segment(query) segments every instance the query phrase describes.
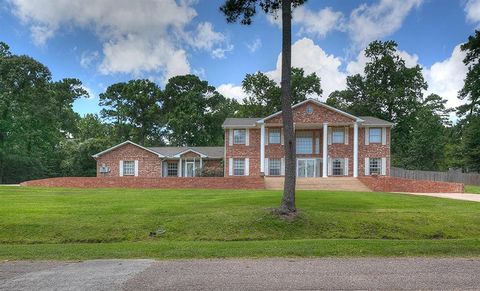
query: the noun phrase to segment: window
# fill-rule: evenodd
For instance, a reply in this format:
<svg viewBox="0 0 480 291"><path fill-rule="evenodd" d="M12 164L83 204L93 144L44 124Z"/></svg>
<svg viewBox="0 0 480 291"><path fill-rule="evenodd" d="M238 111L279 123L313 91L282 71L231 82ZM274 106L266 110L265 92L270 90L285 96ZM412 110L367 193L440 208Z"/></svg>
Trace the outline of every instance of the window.
<svg viewBox="0 0 480 291"><path fill-rule="evenodd" d="M345 130L342 128L334 128L332 134L332 143L337 144L343 144L345 141Z"/></svg>
<svg viewBox="0 0 480 291"><path fill-rule="evenodd" d="M381 158L370 158L369 161L369 167L370 175L374 174L379 175L381 174L381 167L382 161L381 163Z"/></svg>
<svg viewBox="0 0 480 291"><path fill-rule="evenodd" d="M332 175L335 176L343 176L344 174L344 165L345 159L341 158L333 158L332 163Z"/></svg>
<svg viewBox="0 0 480 291"><path fill-rule="evenodd" d="M281 173L281 159L269 159L269 175L274 176L279 176Z"/></svg>
<svg viewBox="0 0 480 291"><path fill-rule="evenodd" d="M382 129L380 128L370 128L369 131L369 142L372 143L381 143L382 141Z"/></svg>
<svg viewBox="0 0 480 291"><path fill-rule="evenodd" d="M133 161L124 161L123 164L123 175L126 176L131 176L135 175L135 162Z"/></svg>
<svg viewBox="0 0 480 291"><path fill-rule="evenodd" d="M233 175L236 176L244 176L245 174L245 159L233 159Z"/></svg>
<svg viewBox="0 0 480 291"><path fill-rule="evenodd" d="M281 129L279 128L270 128L268 132L269 132L269 144L280 144L281 140Z"/></svg>
<svg viewBox="0 0 480 291"><path fill-rule="evenodd" d="M313 107L309 105L309 106L306 107L306 113L308 114L312 114L313 112Z"/></svg>
<svg viewBox="0 0 480 291"><path fill-rule="evenodd" d="M296 153L299 154L312 154L313 152L313 143L312 132L297 132L296 137Z"/></svg>
<svg viewBox="0 0 480 291"><path fill-rule="evenodd" d="M178 163L176 162L168 162L167 165L167 176L178 176Z"/></svg>
<svg viewBox="0 0 480 291"><path fill-rule="evenodd" d="M246 130L244 129L235 129L233 133L233 143L236 144L246 144Z"/></svg>

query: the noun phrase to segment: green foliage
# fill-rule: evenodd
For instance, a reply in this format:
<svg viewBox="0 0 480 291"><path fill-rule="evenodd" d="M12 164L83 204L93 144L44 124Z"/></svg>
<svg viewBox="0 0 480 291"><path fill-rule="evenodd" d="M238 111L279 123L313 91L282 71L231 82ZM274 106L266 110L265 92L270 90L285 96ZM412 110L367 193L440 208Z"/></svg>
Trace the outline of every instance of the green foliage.
<svg viewBox="0 0 480 291"><path fill-rule="evenodd" d="M270 79L267 75L261 72L253 74L247 74L242 83L243 89L248 95L238 107L237 116L244 117L260 117L270 115L281 110L281 89L274 80ZM318 96L322 94L321 81L319 77L314 72L306 76L303 69L299 68L292 68L292 105L304 101L307 97L315 95Z"/></svg>
<svg viewBox="0 0 480 291"><path fill-rule="evenodd" d="M463 140L463 151L465 166L468 171L480 172L480 116L476 116L469 118L468 123L464 129Z"/></svg>
<svg viewBox="0 0 480 291"><path fill-rule="evenodd" d="M470 116L475 113L480 113L480 30L476 30L474 36L469 36L468 41L461 46L461 50L466 52L466 56L463 61L468 68L467 75L465 79L463 88L459 93L459 99L468 101L465 104L458 107L458 112L461 116L467 114Z"/></svg>
<svg viewBox="0 0 480 291"><path fill-rule="evenodd" d="M166 85L163 97L163 109L165 116L168 140L172 145L183 146L202 146L223 145L223 130L221 126L226 117L233 115L236 106L234 101L226 98L217 92L213 86L209 85L207 81L203 81L194 75L187 75L170 78Z"/></svg>

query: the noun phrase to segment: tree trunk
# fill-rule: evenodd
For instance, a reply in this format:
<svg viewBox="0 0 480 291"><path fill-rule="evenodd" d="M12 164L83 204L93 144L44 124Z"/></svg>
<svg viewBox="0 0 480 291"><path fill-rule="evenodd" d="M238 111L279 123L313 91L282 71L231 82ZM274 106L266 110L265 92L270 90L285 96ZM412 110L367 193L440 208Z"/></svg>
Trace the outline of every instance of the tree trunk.
<svg viewBox="0 0 480 291"><path fill-rule="evenodd" d="M285 179L283 196L280 208L280 212L283 214L288 214L296 212L295 199L296 168L295 145L293 122L293 116L291 104L291 23L292 13L291 0L282 0L282 64L281 87L282 113L283 118L284 138L285 166Z"/></svg>

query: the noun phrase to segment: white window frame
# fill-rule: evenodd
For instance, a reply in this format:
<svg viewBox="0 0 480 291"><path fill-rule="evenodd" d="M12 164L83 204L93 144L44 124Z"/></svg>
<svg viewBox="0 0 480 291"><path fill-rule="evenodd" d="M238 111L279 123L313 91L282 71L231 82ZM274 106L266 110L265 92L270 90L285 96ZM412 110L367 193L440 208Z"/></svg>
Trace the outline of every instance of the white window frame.
<svg viewBox="0 0 480 291"><path fill-rule="evenodd" d="M123 163L122 168L123 166L123 176L135 176L136 170L136 164L134 160L124 160Z"/></svg>
<svg viewBox="0 0 480 291"><path fill-rule="evenodd" d="M381 175L382 173L382 158L369 158L369 174L372 175ZM373 166L376 162L377 164L375 167Z"/></svg>
<svg viewBox="0 0 480 291"><path fill-rule="evenodd" d="M309 131L305 131L307 132L297 132L296 135L296 154L313 154L313 132ZM309 149L307 148L308 144L308 142L310 147Z"/></svg>
<svg viewBox="0 0 480 291"><path fill-rule="evenodd" d="M344 176L345 174L345 158L332 158L332 176ZM336 164L338 164L339 162L339 166L340 167L336 168ZM338 170L341 172L336 174L336 171Z"/></svg>
<svg viewBox="0 0 480 291"><path fill-rule="evenodd" d="M369 136L369 143L373 143L378 144L382 143L382 128L378 127L371 127L373 128L369 128L368 132ZM379 134L377 135L372 135L372 131L373 133L374 131L378 131ZM373 140L372 137L372 136L378 138L377 140Z"/></svg>
<svg viewBox="0 0 480 291"><path fill-rule="evenodd" d="M178 166L179 162L167 162L167 177L173 177L173 176L177 177L178 175L179 168ZM172 174L171 176L170 171L172 171L175 170L175 174L174 175ZM173 165L175 169L171 168L171 165L173 168Z"/></svg>
<svg viewBox="0 0 480 291"><path fill-rule="evenodd" d="M270 158L269 161L268 166L269 176L280 176L282 171L281 172L282 165L282 161L279 157L278 159L274 158ZM276 167L271 167L274 166ZM274 171L276 172L273 172Z"/></svg>
<svg viewBox="0 0 480 291"><path fill-rule="evenodd" d="M270 128L268 131L268 143L271 144L280 144L281 142L281 129L279 128ZM276 134L274 135L276 136L272 136L272 133ZM274 139L271 138L273 137ZM278 133L278 137L277 135Z"/></svg>
<svg viewBox="0 0 480 291"><path fill-rule="evenodd" d="M246 174L246 165L245 158L233 158L232 163L233 161L232 170L232 175L235 176L245 176ZM238 172L238 171L242 171L243 172ZM241 167L237 167L240 166L241 164Z"/></svg>
<svg viewBox="0 0 480 291"><path fill-rule="evenodd" d="M245 129L234 129L233 132L233 144L238 145L245 145L247 140L247 130ZM244 132L243 133L243 134L240 133Z"/></svg>
<svg viewBox="0 0 480 291"><path fill-rule="evenodd" d="M334 128L332 131L332 143L335 144L344 144L345 142L345 129L343 128ZM338 140L338 135L340 134L341 136L341 140Z"/></svg>

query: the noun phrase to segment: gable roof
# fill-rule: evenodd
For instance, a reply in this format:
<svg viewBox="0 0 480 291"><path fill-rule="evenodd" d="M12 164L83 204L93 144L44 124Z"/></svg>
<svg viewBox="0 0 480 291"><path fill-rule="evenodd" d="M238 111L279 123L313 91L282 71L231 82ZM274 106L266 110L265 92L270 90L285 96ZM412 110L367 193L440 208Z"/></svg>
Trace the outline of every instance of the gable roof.
<svg viewBox="0 0 480 291"><path fill-rule="evenodd" d="M181 155L187 152L192 152L196 153L205 158L224 158L224 147L170 147L166 147L150 147L151 150L163 155L166 158L177 158Z"/></svg>
<svg viewBox="0 0 480 291"><path fill-rule="evenodd" d="M364 120L360 118L343 111L328 105L324 103L314 99L309 98L303 101L292 106L292 110L306 103L310 102L336 112L343 115L353 119L358 122L362 122ZM266 120L276 116L282 113L282 111L279 111L275 113L257 121L258 123L262 123Z"/></svg>
<svg viewBox="0 0 480 291"><path fill-rule="evenodd" d="M258 121L262 119L263 118L226 118L223 124L222 125L223 128L236 127L236 126L249 127L255 127L257 122Z"/></svg>
<svg viewBox="0 0 480 291"><path fill-rule="evenodd" d="M142 149L152 153L155 154L160 157L164 157L163 155L150 149L137 144L128 140L126 141L121 143L103 151L92 156L93 158L97 158L104 154L123 146L127 144L130 144L138 147Z"/></svg>
<svg viewBox="0 0 480 291"><path fill-rule="evenodd" d="M380 119L375 117L369 116L361 116L360 118L364 120L365 121L361 124L364 126L393 126L394 124L385 120Z"/></svg>

